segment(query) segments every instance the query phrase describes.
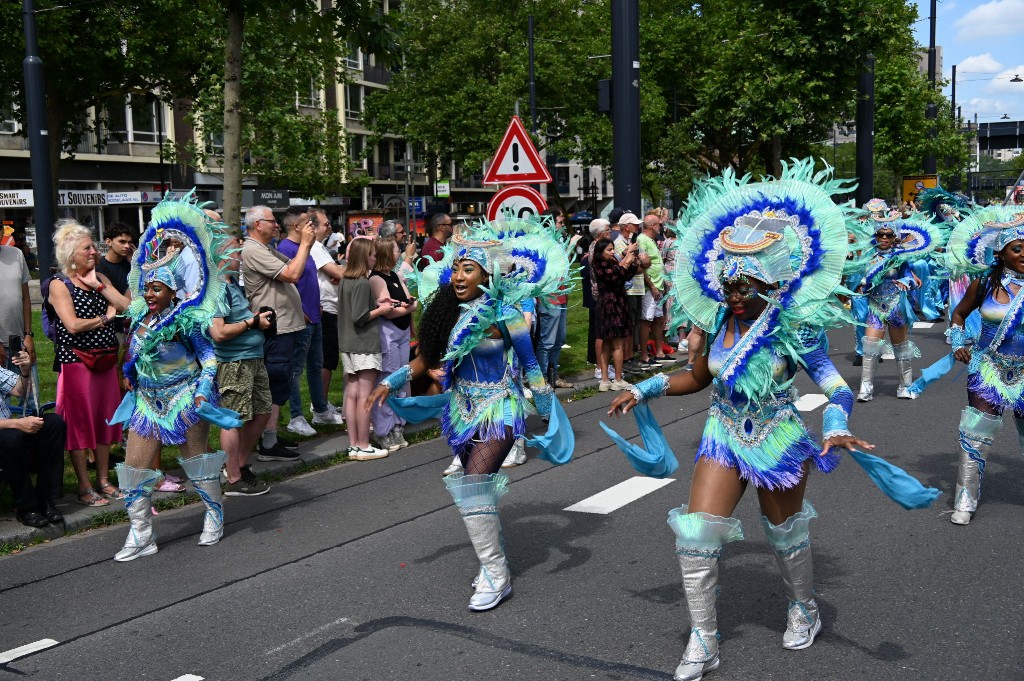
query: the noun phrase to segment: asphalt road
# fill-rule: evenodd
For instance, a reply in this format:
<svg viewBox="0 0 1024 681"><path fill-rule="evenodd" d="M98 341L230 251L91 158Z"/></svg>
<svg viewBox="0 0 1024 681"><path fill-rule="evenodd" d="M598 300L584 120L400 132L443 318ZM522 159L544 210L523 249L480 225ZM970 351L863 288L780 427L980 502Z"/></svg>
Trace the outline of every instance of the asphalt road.
<svg viewBox="0 0 1024 681"><path fill-rule="evenodd" d="M124 525L55 541L0 560L0 653L49 639L49 647L0 665L0 679L191 679L669 679L686 643L688 621L667 513L687 500L692 454L704 422L707 395L662 399L653 406L682 464L673 480L606 514L566 511L568 507L636 476L597 425L611 397L605 394L565 405L577 432L577 452L571 464L557 468L535 459L511 471L512 487L502 502L505 539L514 574L515 596L490 613L466 611L476 563L464 529L440 478L449 454L442 441L419 444L379 462L351 463L276 484L266 497L228 499L226 537L215 547L196 546L202 511L194 506L158 516L159 554L122 565L110 560L125 538ZM850 426L857 435L878 444L877 452L944 493L933 509L906 512L883 497L849 458L830 476L814 475L807 492L821 517L812 524L817 592L825 629L812 648L792 653L781 648L787 605L780 577L760 527L756 496L749 492L737 511L748 538L725 547L719 604L723 666L708 679L1024 679L1022 508L1024 468L1012 425L1002 429L987 470L982 507L971 525L958 528L947 521L956 464L956 425L966 396L959 368L916 401L896 400L896 362L881 364L874 402L857 406ZM855 390L860 371L850 366L850 332L833 333L832 356ZM939 325L915 333L924 354L918 369L946 352ZM628 418L617 422L621 434L635 436L635 424ZM808 394L821 393L801 374L797 387ZM819 429L821 406L805 416Z"/></svg>

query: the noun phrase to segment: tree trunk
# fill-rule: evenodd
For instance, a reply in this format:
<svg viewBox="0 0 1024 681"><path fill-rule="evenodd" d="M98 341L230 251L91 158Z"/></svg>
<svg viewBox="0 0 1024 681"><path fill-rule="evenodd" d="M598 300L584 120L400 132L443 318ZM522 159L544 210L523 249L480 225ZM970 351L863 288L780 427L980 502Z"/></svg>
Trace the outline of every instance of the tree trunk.
<svg viewBox="0 0 1024 681"><path fill-rule="evenodd" d="M225 52L223 149L224 159L223 189L224 193L223 206L223 221L229 225L238 227L241 223L242 177L241 134L242 113L241 109L242 65L242 47L244 28L244 17L241 0L228 0L226 9L227 19L227 36Z"/></svg>

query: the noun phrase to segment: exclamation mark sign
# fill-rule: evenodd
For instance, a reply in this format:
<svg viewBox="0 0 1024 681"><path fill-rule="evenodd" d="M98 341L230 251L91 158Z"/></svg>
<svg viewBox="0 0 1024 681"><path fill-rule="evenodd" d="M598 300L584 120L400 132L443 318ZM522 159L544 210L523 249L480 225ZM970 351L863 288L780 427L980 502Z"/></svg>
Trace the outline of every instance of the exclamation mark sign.
<svg viewBox="0 0 1024 681"><path fill-rule="evenodd" d="M519 146L518 142L513 142L511 147L513 164L513 171L518 173L519 169Z"/></svg>

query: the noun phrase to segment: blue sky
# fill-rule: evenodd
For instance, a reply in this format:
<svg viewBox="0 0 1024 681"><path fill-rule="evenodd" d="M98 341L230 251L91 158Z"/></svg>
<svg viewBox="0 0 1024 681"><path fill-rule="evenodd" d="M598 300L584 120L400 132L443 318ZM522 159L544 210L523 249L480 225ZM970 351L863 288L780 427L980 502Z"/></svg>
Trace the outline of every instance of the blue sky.
<svg viewBox="0 0 1024 681"><path fill-rule="evenodd" d="M1024 120L1024 83L1009 82L1017 74L1024 79L1024 0L939 0L937 7L936 45L941 46L943 52L942 77L949 81L953 64L957 65L956 99L964 118L973 120L976 113L980 122L995 121L1007 113L1012 120ZM924 47L928 47L930 0L915 0L920 19L915 26L917 40ZM951 94L951 88L948 84L943 91L948 98Z"/></svg>

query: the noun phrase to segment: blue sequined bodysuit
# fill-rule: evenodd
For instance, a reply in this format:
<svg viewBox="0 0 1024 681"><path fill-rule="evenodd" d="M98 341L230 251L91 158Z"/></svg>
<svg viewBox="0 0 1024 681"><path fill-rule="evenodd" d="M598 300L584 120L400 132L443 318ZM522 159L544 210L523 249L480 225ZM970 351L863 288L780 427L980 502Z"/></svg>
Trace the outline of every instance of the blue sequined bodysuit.
<svg viewBox="0 0 1024 681"><path fill-rule="evenodd" d="M839 455L834 450L822 458L821 448L811 436L794 404L795 390L788 387L798 368L797 364L770 346L759 352L768 353L775 389L762 397L751 399L725 385L718 377L740 337L739 321L732 319L726 321L713 342L708 358L709 371L715 378L707 421L696 457L704 457L723 466L738 469L741 478L763 488L784 489L794 486L801 480L803 462L811 458L819 470L829 472L838 465ZM846 419L852 410L853 394L830 361L821 338L810 332L802 334L803 350L801 356L812 379L822 388L829 400L824 416L826 436L846 434ZM733 347L725 347L726 328L733 326Z"/></svg>
<svg viewBox="0 0 1024 681"><path fill-rule="evenodd" d="M869 328L882 329L886 326L900 328L915 321L906 293L897 286L897 281L902 281L911 289L915 287L915 280L910 265L905 263L897 268L892 268L883 275L881 281L875 286L868 288L870 281L865 288L868 299L869 310L866 323ZM884 266L884 262L896 254L893 250L877 252L868 263L868 272Z"/></svg>
<svg viewBox="0 0 1024 681"><path fill-rule="evenodd" d="M968 378L968 390L971 395L988 403L1000 414L1006 407L1024 415L1024 335L1021 319L1024 314L1024 281L1005 278L1003 294L1010 290L1010 301L1001 304L991 291L986 295L980 308L981 321L981 334L973 349ZM987 280L982 280L981 285L987 285Z"/></svg>

